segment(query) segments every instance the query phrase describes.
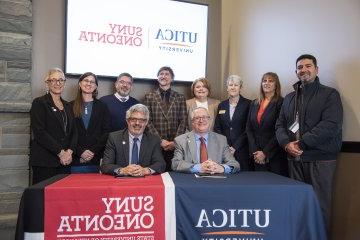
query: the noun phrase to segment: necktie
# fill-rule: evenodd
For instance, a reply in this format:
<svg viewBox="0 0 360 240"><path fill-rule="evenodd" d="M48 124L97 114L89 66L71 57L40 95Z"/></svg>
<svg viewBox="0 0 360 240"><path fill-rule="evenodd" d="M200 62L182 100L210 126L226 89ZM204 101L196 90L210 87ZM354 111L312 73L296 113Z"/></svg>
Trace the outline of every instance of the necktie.
<svg viewBox="0 0 360 240"><path fill-rule="evenodd" d="M139 164L138 152L138 148L137 141L139 140L138 138L134 138L133 141L132 155L131 164Z"/></svg>
<svg viewBox="0 0 360 240"><path fill-rule="evenodd" d="M205 139L202 137L200 137L200 163L201 163L205 162L208 158L207 150L205 142Z"/></svg>

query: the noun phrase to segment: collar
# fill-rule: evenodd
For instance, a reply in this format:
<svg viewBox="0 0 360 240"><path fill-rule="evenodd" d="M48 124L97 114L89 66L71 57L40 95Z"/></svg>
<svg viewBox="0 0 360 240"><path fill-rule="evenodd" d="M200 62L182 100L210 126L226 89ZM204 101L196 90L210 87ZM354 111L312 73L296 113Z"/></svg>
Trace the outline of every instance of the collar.
<svg viewBox="0 0 360 240"><path fill-rule="evenodd" d="M120 95L117 91L114 95L117 99L121 101L121 99L125 99L125 102L129 100L129 95L125 96L127 97L120 96Z"/></svg>
<svg viewBox="0 0 360 240"><path fill-rule="evenodd" d="M196 141L200 141L200 137L203 137L204 138L206 142L208 142L209 134L210 133L206 133L206 134L202 136L194 132L195 138Z"/></svg>
<svg viewBox="0 0 360 240"><path fill-rule="evenodd" d="M130 131L128 131L129 136L129 140L132 142L134 141L132 140L136 137L135 136L130 133ZM139 142L141 142L143 135L142 133L141 135L137 136L137 137L139 140Z"/></svg>

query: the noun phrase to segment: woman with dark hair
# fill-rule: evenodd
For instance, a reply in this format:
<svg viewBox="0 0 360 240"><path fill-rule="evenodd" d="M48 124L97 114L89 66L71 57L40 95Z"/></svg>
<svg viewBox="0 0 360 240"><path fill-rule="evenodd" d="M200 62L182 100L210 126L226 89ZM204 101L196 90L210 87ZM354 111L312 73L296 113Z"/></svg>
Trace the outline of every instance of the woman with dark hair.
<svg viewBox="0 0 360 240"><path fill-rule="evenodd" d="M249 116L246 129L247 133L251 158L254 162L255 171L269 171L281 175L288 176L286 153L279 145L276 139L275 130L275 124L279 114L282 105L283 99L281 95L281 85L277 74L272 72L268 72L263 75L261 82L259 98L251 102L249 113Z"/></svg>
<svg viewBox="0 0 360 240"><path fill-rule="evenodd" d="M46 94L33 100L30 112L31 127L32 133L29 164L32 171L32 185L59 174L70 173L70 165L73 160L73 151L75 151L76 141L76 130L74 127L74 119L70 104L61 98L61 94L63 93L66 81L65 76L62 70L58 68L54 68L49 70L45 78L45 82L48 89Z"/></svg>
<svg viewBox="0 0 360 240"><path fill-rule="evenodd" d="M107 139L110 127L110 122L108 110L105 104L96 99L97 95L98 80L96 75L90 72L87 72L80 76L78 84L79 86L76 98L72 103L73 107L73 111L75 118L75 124L78 135L78 140L73 163L71 169L71 173L84 173L99 172L99 166L103 153Z"/></svg>

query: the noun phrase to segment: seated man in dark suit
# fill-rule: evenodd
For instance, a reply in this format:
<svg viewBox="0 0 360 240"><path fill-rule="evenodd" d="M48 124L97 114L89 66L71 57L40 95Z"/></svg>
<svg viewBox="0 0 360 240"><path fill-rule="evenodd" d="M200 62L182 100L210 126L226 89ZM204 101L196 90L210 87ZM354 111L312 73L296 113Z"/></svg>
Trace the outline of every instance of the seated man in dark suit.
<svg viewBox="0 0 360 240"><path fill-rule="evenodd" d="M174 156L172 160L172 169L175 171L191 173L207 173L211 174L218 173L234 173L239 171L240 167L239 163L235 159L230 150L225 136L209 131L210 125L210 116L208 110L203 107L196 107L191 113L191 117L192 131L181 135L175 138L175 149Z"/></svg>
<svg viewBox="0 0 360 240"><path fill-rule="evenodd" d="M158 137L149 133L143 133L149 121L149 110L145 105L137 104L129 108L126 113L127 129L122 130L110 133L105 149L102 161L101 168L102 173L111 175L115 174L129 176L144 176L164 172L165 168L165 162L163 158L160 145L160 141Z"/></svg>

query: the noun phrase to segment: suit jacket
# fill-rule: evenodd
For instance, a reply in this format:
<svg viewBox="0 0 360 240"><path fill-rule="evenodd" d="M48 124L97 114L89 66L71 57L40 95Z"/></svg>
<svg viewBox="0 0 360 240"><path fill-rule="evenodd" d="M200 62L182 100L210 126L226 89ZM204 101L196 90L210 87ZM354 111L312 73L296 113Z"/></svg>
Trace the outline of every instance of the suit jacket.
<svg viewBox="0 0 360 240"><path fill-rule="evenodd" d="M101 172L105 174L114 174L114 170L120 167L125 167L129 165L129 134L127 129L125 129L110 133L105 149L104 154L102 161L101 168ZM148 167L152 169L157 173L162 173L165 169L165 162L162 155L159 138L149 133L144 133L141 140L139 156L139 164L143 167Z"/></svg>
<svg viewBox="0 0 360 240"><path fill-rule="evenodd" d="M61 100L63 104L67 119L63 119L55 105L50 94L45 95L34 99L31 107L30 114L32 137L30 147L30 157L29 162L30 166L49 167L57 167L61 166L59 157L57 155L63 150L70 149L75 152L77 138L76 129L74 126L74 119L72 109L70 104L62 99ZM66 132L64 129L64 120L66 120Z"/></svg>
<svg viewBox="0 0 360 240"><path fill-rule="evenodd" d="M182 134L186 132L187 116L185 99L184 95L180 94L175 91L171 90L169 100L169 106L168 110L164 109L162 105L162 101L159 88L157 90L147 93L145 96L144 104L149 108L150 113L150 117L149 122L147 127L150 132L155 135L162 139L173 141L175 137Z"/></svg>
<svg viewBox="0 0 360 240"><path fill-rule="evenodd" d="M251 159L253 159L252 154L257 151L263 151L266 156L266 162L268 162L268 170L278 174L287 175L287 163L286 154L284 150L280 147L276 138L275 125L279 115L283 101L283 98L279 98L281 99L271 101L266 108L262 116L260 123L258 123L257 118L258 111L260 106L258 102L255 100L251 103L250 107L248 120L246 130L249 144L249 148Z"/></svg>
<svg viewBox="0 0 360 240"><path fill-rule="evenodd" d="M246 132L246 124L248 116L249 107L251 102L250 100L240 96L239 101L235 109L232 120L230 120L230 108L228 99L220 103L218 107L218 112L215 120L214 131L225 136L226 136L229 145L233 147L238 151L248 148Z"/></svg>
<svg viewBox="0 0 360 240"><path fill-rule="evenodd" d="M215 119L220 101L216 99L208 98L208 110L211 118L210 125L210 129L212 132L214 125ZM186 103L188 119L188 128L191 132L192 128L191 120L190 113L191 113L193 109L197 107L196 102L196 98L194 98L187 100Z"/></svg>
<svg viewBox="0 0 360 240"><path fill-rule="evenodd" d="M73 163L75 165L99 165L99 161L102 157L103 153L110 129L110 118L107 106L102 102L94 98L93 106L89 123L88 128L86 129L81 117L79 118L75 118L75 125L77 130L78 136L78 140ZM90 150L95 154L92 160L86 163L80 163L80 159L81 155L85 150Z"/></svg>
<svg viewBox="0 0 360 240"><path fill-rule="evenodd" d="M196 159L196 155L197 151L196 148L195 135L194 131L191 131L175 138L175 149L174 156L172 160L172 168L174 171L185 172L190 173L190 168L194 165L199 163ZM233 172L237 172L240 168L239 164L231 153L225 137L219 134L213 132L209 132L207 149L208 153L208 158L220 164L225 164L233 168Z"/></svg>

